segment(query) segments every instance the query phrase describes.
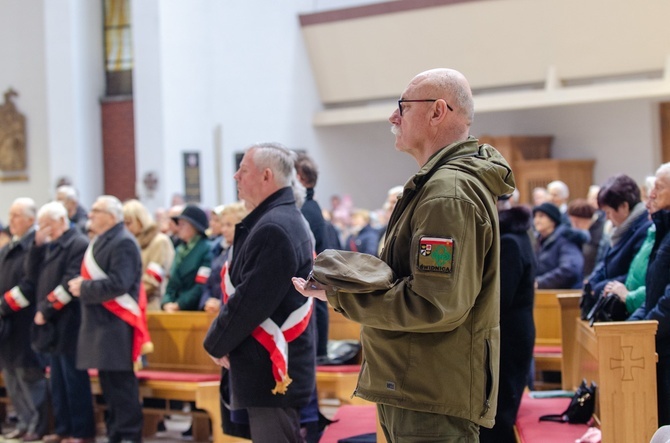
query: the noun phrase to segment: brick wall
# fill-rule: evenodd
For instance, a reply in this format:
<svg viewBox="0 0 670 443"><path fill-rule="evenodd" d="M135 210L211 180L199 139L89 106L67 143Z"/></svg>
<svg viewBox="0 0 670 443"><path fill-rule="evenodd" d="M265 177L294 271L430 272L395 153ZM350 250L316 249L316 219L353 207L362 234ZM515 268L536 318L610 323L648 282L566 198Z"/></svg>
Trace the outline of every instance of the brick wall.
<svg viewBox="0 0 670 443"><path fill-rule="evenodd" d="M123 98L112 97L114 98L104 98L101 103L102 115L103 157L104 185L104 194L113 195L122 201L136 197L136 175L133 101L131 97Z"/></svg>

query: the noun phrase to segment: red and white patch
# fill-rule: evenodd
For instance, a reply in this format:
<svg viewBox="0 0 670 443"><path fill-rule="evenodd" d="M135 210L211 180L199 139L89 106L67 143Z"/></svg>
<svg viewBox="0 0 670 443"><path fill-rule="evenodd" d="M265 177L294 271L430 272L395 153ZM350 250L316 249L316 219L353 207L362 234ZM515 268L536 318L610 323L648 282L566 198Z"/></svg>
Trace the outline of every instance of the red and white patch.
<svg viewBox="0 0 670 443"><path fill-rule="evenodd" d="M60 310L72 300L72 296L66 291L62 285L60 285L57 287L47 295L47 299L52 305L55 310Z"/></svg>
<svg viewBox="0 0 670 443"><path fill-rule="evenodd" d="M156 280L160 285L165 277L165 271L163 267L159 264L155 262L150 262L147 267L145 272L150 276Z"/></svg>
<svg viewBox="0 0 670 443"><path fill-rule="evenodd" d="M30 305L29 301L24 295L18 286L15 286L4 294L4 298L10 308L14 311L18 311Z"/></svg>
<svg viewBox="0 0 670 443"><path fill-rule="evenodd" d="M205 284L211 273L211 268L203 266L202 266L198 269L195 280L197 284Z"/></svg>

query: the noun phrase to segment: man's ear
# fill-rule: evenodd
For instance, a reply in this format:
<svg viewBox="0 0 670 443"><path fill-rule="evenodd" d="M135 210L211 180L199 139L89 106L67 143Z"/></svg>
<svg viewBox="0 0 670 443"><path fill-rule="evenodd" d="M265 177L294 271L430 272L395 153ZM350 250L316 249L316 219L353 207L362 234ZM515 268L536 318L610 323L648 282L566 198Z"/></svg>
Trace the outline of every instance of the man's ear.
<svg viewBox="0 0 670 443"><path fill-rule="evenodd" d="M435 124L441 123L450 111L448 109L446 101L443 99L438 99L434 104L433 108L433 112L431 116L431 122Z"/></svg>
<svg viewBox="0 0 670 443"><path fill-rule="evenodd" d="M273 171L269 168L265 168L262 175L264 183L265 182L270 182L274 181L274 176Z"/></svg>

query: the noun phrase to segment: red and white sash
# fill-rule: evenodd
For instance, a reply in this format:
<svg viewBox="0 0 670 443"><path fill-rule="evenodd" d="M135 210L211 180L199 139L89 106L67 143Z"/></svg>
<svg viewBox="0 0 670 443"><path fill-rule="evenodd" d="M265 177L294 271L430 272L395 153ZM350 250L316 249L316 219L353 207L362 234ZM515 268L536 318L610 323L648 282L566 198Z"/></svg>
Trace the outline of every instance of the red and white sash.
<svg viewBox="0 0 670 443"><path fill-rule="evenodd" d="M134 364L140 360L140 355L153 351L153 345L150 340L146 317L146 306L147 302L146 295L143 284L140 283L139 298L137 302L130 294L126 293L115 298L102 303L105 308L128 324L133 327L133 343L132 356ZM100 267L95 260L93 254L94 239L89 245L85 254L81 267L81 276L86 280L99 280L108 278L107 274Z"/></svg>
<svg viewBox="0 0 670 443"><path fill-rule="evenodd" d="M285 394L289 385L292 381L288 374L288 343L294 340L304 332L309 324L313 308L313 299L308 297L306 302L290 314L281 327L269 318L265 320L252 332L252 336L268 351L272 364L273 376L276 382L276 387L270 392L275 393ZM228 262L226 262L221 270L222 281L221 285L224 305L234 295L235 289L230 279L228 268Z"/></svg>

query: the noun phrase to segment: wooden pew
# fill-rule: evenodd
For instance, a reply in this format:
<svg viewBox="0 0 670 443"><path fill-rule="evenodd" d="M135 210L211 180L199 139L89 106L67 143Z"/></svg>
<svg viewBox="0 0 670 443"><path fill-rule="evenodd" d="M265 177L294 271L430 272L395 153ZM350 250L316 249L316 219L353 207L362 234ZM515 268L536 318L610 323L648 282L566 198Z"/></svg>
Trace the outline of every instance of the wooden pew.
<svg viewBox="0 0 670 443"><path fill-rule="evenodd" d="M352 397L354 391L357 383L359 371L358 365L353 366L339 367L338 366L328 367L318 367L316 375L317 390L319 401L329 398L333 398L339 400L341 404L360 404L369 403L357 397ZM337 312L329 305L329 340L353 340L360 341L360 324L352 321L343 316L341 313Z"/></svg>
<svg viewBox="0 0 670 443"><path fill-rule="evenodd" d="M561 319L560 308L557 296L560 294L579 294L579 291L569 290L539 289L535 291L535 298L533 314L536 333L534 354L535 370L535 380L536 388L542 385L539 375L542 371L556 371L561 372L562 359L561 336Z"/></svg>
<svg viewBox="0 0 670 443"><path fill-rule="evenodd" d="M205 412L193 411L193 441L208 441L210 434L210 420L214 443L248 442L248 440L228 436L222 433L219 396L219 382L220 368L215 365L202 346L203 341L211 323L215 317L209 313L184 311L175 313L157 312L147 312L147 321L155 351L147 355L147 368L138 372L141 399L150 398L195 402L196 408ZM153 434L160 417L171 412L164 409L144 408L145 434ZM94 390L99 392L99 387L93 379ZM182 372L185 377L177 375Z"/></svg>
<svg viewBox="0 0 670 443"><path fill-rule="evenodd" d="M645 442L650 440L657 428L656 362L655 343L657 321L647 321L596 323L591 327L579 318L579 294L558 294L561 311L562 341L563 350L562 379L563 389L574 390L583 378L598 384L596 418L602 431L602 441L610 443Z"/></svg>
<svg viewBox="0 0 670 443"><path fill-rule="evenodd" d="M317 384L317 390L320 401L326 398L335 398L339 400L341 405L371 405L371 403L357 397L353 397L353 393L356 387L358 379L359 369L342 372L326 372L325 370L317 368L316 380ZM352 321L343 316L340 312L336 312L329 304L329 339L334 340L350 339L360 341L360 324ZM377 443L384 443L386 440L378 420L376 424Z"/></svg>

